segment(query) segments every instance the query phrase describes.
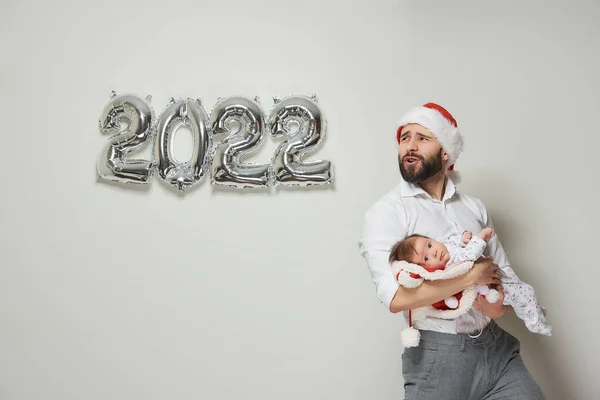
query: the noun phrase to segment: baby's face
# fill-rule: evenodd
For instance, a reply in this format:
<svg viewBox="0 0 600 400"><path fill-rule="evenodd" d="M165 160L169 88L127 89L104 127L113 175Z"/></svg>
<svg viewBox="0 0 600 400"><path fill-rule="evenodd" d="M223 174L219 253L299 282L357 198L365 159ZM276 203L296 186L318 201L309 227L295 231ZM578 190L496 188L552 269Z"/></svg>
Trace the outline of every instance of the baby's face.
<svg viewBox="0 0 600 400"><path fill-rule="evenodd" d="M427 238L417 237L414 242L415 254L410 262L421 266L431 272L437 270L445 269L445 265L449 261L450 257L448 250L445 245L440 242Z"/></svg>

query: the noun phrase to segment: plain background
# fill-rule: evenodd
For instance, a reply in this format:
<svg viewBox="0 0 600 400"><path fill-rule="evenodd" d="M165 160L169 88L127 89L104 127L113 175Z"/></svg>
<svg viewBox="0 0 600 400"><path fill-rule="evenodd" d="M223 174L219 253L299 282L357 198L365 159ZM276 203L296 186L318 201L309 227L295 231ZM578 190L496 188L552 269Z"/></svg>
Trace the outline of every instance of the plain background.
<svg viewBox="0 0 600 400"><path fill-rule="evenodd" d="M456 167L463 174L460 189L485 201L510 260L522 279L534 285L555 330L551 338L532 335L512 314L498 321L522 341L524 359L550 400L593 399L599 394L596 307L598 252L597 176L600 49L600 7L597 2L354 1L156 1L52 2L3 0L0 4L0 77L1 153L0 398L7 400L204 399L402 399L400 316L390 314L380 305L357 245L365 211L398 181L394 124L407 108L434 100L455 114L467 145ZM273 95L316 94L329 123L325 145L312 159L328 159L334 164L335 184L328 188L247 192L214 188L207 181L182 196L157 179L141 189L107 184L96 179L95 164L107 138L98 131L98 118L112 91L153 96L152 106L160 114L171 97L200 97L209 112L219 96L259 96L266 113L271 108ZM276 143L270 138L252 160L268 163ZM189 135L180 134L175 141L180 155L190 151Z"/></svg>

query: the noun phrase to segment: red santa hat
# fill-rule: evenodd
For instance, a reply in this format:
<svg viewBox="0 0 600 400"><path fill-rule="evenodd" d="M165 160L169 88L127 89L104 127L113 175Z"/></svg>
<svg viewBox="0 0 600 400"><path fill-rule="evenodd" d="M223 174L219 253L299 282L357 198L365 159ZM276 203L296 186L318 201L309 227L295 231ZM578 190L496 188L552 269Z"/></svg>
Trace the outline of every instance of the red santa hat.
<svg viewBox="0 0 600 400"><path fill-rule="evenodd" d="M453 170L454 165L464 146L463 137L458 129L458 125L455 119L446 109L439 105L434 103L428 103L421 106L412 108L400 119L396 135L397 141L400 142L401 131L407 124L417 124L422 126L434 134L441 144L442 148L449 155L448 169Z"/></svg>

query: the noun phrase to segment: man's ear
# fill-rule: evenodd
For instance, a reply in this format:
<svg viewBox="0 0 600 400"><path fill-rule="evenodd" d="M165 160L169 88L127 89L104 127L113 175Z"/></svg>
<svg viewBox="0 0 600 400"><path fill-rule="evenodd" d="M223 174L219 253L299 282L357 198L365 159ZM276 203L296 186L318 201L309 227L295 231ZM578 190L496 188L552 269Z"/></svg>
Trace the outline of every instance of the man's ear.
<svg viewBox="0 0 600 400"><path fill-rule="evenodd" d="M444 161L448 161L450 157L446 152L442 150L442 160Z"/></svg>

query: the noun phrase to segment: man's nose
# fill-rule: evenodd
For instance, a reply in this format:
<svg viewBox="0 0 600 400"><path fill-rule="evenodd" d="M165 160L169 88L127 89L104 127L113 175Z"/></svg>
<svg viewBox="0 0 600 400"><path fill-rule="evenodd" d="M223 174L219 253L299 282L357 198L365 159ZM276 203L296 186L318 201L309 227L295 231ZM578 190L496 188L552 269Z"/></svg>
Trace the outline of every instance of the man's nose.
<svg viewBox="0 0 600 400"><path fill-rule="evenodd" d="M418 148L416 137L412 137L408 144L408 150L412 151L416 151Z"/></svg>

